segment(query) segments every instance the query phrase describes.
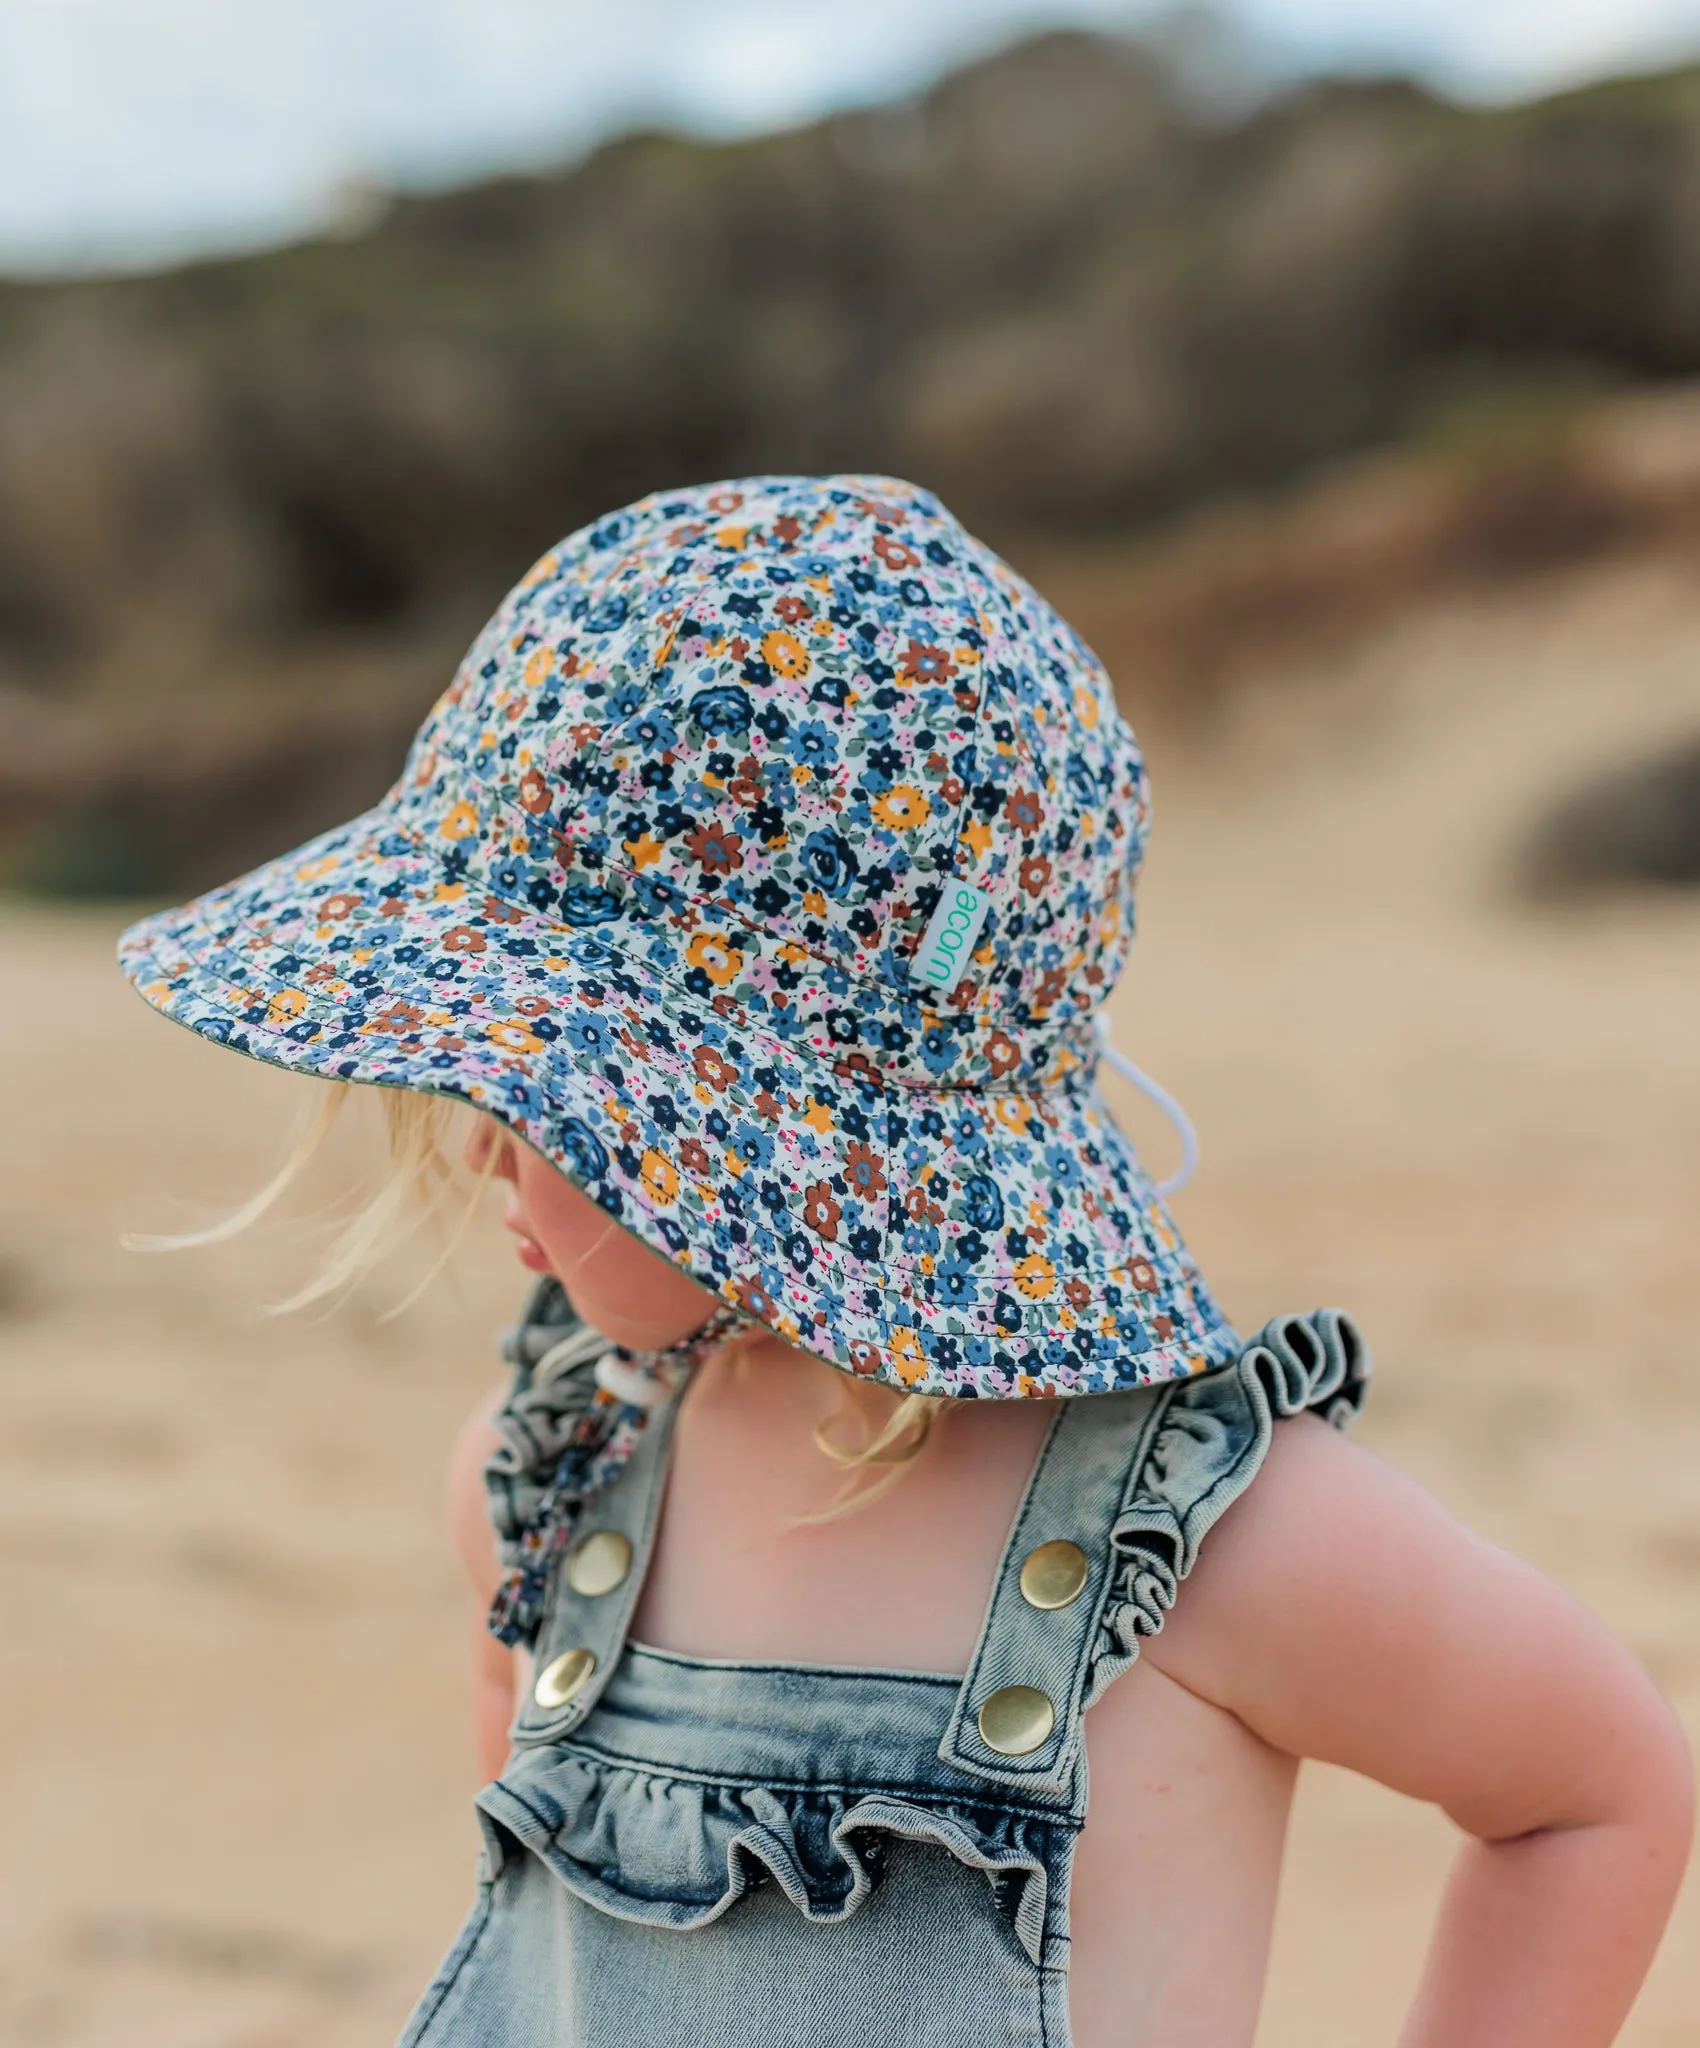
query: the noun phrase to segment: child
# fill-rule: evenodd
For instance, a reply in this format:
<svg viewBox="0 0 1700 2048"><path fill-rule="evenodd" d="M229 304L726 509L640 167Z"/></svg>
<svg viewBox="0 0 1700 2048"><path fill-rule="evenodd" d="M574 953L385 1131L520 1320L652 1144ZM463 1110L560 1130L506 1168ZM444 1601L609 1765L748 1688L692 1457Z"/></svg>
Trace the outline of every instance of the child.
<svg viewBox="0 0 1700 2048"><path fill-rule="evenodd" d="M485 629L375 811L124 939L125 969L155 1007L253 1056L333 1080L386 1085L404 1158L429 1159L428 1097L455 1097L479 1111L467 1163L503 1181L522 1260L543 1278L510 1347L511 1388L471 1424L454 1463L453 1519L491 1628L478 1661L484 1851L475 1910L403 2038L459 2048L1249 2047L1297 1758L1327 1757L1443 1807L1465 1831L1404 2048L1598 2048L1615 2036L1651 1956L1682 1871L1690 1825L1686 1745L1643 1672L1556 1588L1476 1539L1343 1435L1368 1371L1353 1324L1332 1310L1275 1320L1249 1345L1229 1328L1095 1087L1096 1019L1125 959L1146 822L1143 766L1099 663L1044 603L919 489L884 478L764 478L655 496L574 536L535 567Z"/></svg>

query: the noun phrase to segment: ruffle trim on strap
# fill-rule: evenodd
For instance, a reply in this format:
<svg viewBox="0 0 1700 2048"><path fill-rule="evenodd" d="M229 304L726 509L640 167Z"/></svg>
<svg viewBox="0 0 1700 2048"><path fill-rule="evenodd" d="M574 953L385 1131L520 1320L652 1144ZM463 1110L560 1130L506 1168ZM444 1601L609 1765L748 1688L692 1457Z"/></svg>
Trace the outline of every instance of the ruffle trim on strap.
<svg viewBox="0 0 1700 2048"><path fill-rule="evenodd" d="M487 1619L492 1635L510 1645L536 1642L554 1562L568 1546L587 1502L613 1481L628 1462L654 1410L679 1392L702 1357L742 1319L731 1309L718 1309L691 1339L667 1351L640 1354L615 1345L576 1314L561 1284L550 1278L535 1291L523 1323L503 1343L515 1373L508 1396L492 1419L502 1440L485 1465L486 1499L504 1572Z"/></svg>
<svg viewBox="0 0 1700 2048"><path fill-rule="evenodd" d="M1208 1530L1250 1484L1268 1451L1274 1420L1312 1411L1338 1428L1348 1424L1361 1408L1371 1369L1369 1351L1353 1320L1338 1309L1319 1309L1312 1313L1273 1319L1230 1367L1176 1386L1110 1538L1115 1556L1111 1586L1089 1672L1084 1704L1089 1707L1137 1659L1141 1640L1159 1633Z"/></svg>
<svg viewBox="0 0 1700 2048"><path fill-rule="evenodd" d="M515 1837L586 1903L616 1918L679 1930L697 1929L719 1919L752 1890L773 1882L805 1918L822 1924L845 1921L861 1907L880 1881L887 1837L936 1844L967 1868L985 1873L1001 1911L1034 1964L1040 1961L1046 1921L1048 1834L1068 1821L963 1805L922 1803L883 1792L867 1794L710 1783L649 1772L559 1747L511 1760L507 1774L478 1796L488 1847L498 1868L508 1850L502 1836Z"/></svg>

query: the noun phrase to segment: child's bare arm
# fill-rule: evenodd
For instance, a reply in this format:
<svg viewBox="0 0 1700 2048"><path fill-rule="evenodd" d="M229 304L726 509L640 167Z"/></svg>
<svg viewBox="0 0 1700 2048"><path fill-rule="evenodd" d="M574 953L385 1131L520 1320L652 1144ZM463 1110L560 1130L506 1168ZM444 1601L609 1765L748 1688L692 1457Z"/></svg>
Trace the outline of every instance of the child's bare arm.
<svg viewBox="0 0 1700 2048"><path fill-rule="evenodd" d="M516 1656L490 1634L485 1622L500 1576L494 1536L486 1511L482 1472L486 1460L499 1441L490 1416L502 1397L500 1391L482 1398L462 1428L451 1455L448 1478L448 1513L452 1536L471 1585L474 1602L472 1625L473 1733L481 1778L488 1782L500 1773L508 1752L507 1731L515 1710Z"/></svg>
<svg viewBox="0 0 1700 2048"><path fill-rule="evenodd" d="M1690 1753L1681 1729L1640 1666L1582 1609L1540 1573L1464 1531L1420 1488L1319 1422L1282 1423L1265 1470L1208 1541L1169 1625L1147 1652L1170 1677L1231 1711L1268 1742L1291 1754L1333 1761L1442 1808L1465 1832L1402 2048L1603 2048L1615 2038L1653 1955L1683 1872L1691 1831Z"/></svg>

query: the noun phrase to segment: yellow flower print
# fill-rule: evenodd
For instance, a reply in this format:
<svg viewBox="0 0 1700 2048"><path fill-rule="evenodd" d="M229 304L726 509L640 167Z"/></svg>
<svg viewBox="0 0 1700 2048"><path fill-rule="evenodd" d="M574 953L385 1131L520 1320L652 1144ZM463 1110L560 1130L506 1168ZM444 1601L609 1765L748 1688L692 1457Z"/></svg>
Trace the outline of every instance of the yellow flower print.
<svg viewBox="0 0 1700 2048"><path fill-rule="evenodd" d="M1076 715L1082 725L1089 729L1095 729L1100 721L1100 706L1096 692L1086 683L1080 682L1075 685L1074 700Z"/></svg>
<svg viewBox="0 0 1700 2048"><path fill-rule="evenodd" d="M834 1120L830 1109L820 1103L811 1095L807 1100L801 1119L818 1133L823 1134L833 1128Z"/></svg>
<svg viewBox="0 0 1700 2048"><path fill-rule="evenodd" d="M498 1046L504 1050L519 1053L541 1051L544 1042L518 1020L491 1020L484 1026L485 1034Z"/></svg>
<svg viewBox="0 0 1700 2048"><path fill-rule="evenodd" d="M535 562L522 581L521 588L530 589L552 577L559 567L559 556L551 551Z"/></svg>
<svg viewBox="0 0 1700 2048"><path fill-rule="evenodd" d="M476 808L470 801L462 800L454 805L439 826L440 835L452 841L460 841L476 832L478 823Z"/></svg>
<svg viewBox="0 0 1700 2048"><path fill-rule="evenodd" d="M311 883L317 881L334 869L337 859L336 855L326 855L304 864L295 871L295 877L300 883Z"/></svg>
<svg viewBox="0 0 1700 2048"><path fill-rule="evenodd" d="M993 1100L993 1112L998 1121L1014 1132L1024 1133L1032 1115L1029 1104L1021 1097L1006 1093L997 1093Z"/></svg>
<svg viewBox="0 0 1700 2048"><path fill-rule="evenodd" d="M687 959L692 966L701 969L716 986L725 986L736 978L744 963L744 954L722 934L704 930L693 936L686 949Z"/></svg>
<svg viewBox="0 0 1700 2048"><path fill-rule="evenodd" d="M679 1181L677 1170L665 1156L653 1148L645 1150L642 1158L640 1173L641 1184L654 1201L663 1206L670 1205L677 1196Z"/></svg>
<svg viewBox="0 0 1700 2048"><path fill-rule="evenodd" d="M811 657L801 642L789 631L776 629L766 634L761 643L762 657L778 675L787 680L795 680L807 675L812 665Z"/></svg>
<svg viewBox="0 0 1700 2048"><path fill-rule="evenodd" d="M634 867L640 871L662 858L664 847L645 831L635 839L622 842L624 851Z"/></svg>
<svg viewBox="0 0 1700 2048"><path fill-rule="evenodd" d="M1022 1259L1014 1269L1014 1280L1018 1291L1028 1299L1041 1300L1050 1294L1055 1284L1054 1266L1042 1254L1034 1253Z"/></svg>
<svg viewBox="0 0 1700 2048"><path fill-rule="evenodd" d="M969 846L976 860L983 859L992 844L992 834L990 828L983 819L976 818L963 829L962 838Z"/></svg>
<svg viewBox="0 0 1700 2048"><path fill-rule="evenodd" d="M308 1000L305 991L294 988L285 988L273 994L267 1005L267 1021L276 1026L288 1025L298 1019L306 1009Z"/></svg>
<svg viewBox="0 0 1700 2048"><path fill-rule="evenodd" d="M889 829L906 831L914 829L924 823L930 814L930 802L920 789L912 785L900 784L872 798L872 809L879 822Z"/></svg>
<svg viewBox="0 0 1700 2048"><path fill-rule="evenodd" d="M907 1385L915 1385L926 1375L926 1364L917 1333L911 1329L899 1327L893 1330L890 1339L890 1354L893 1365L900 1379Z"/></svg>

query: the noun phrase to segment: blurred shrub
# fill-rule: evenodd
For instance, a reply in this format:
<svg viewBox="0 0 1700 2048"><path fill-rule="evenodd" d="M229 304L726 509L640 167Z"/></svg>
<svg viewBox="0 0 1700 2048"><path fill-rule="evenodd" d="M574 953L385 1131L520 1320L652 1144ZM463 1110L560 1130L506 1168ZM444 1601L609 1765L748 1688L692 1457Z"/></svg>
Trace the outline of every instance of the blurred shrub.
<svg viewBox="0 0 1700 2048"><path fill-rule="evenodd" d="M1628 885L1700 886L1700 739L1646 761L1609 771L1565 796L1538 825L1524 853L1522 870L1524 882L1538 895L1566 895Z"/></svg>

